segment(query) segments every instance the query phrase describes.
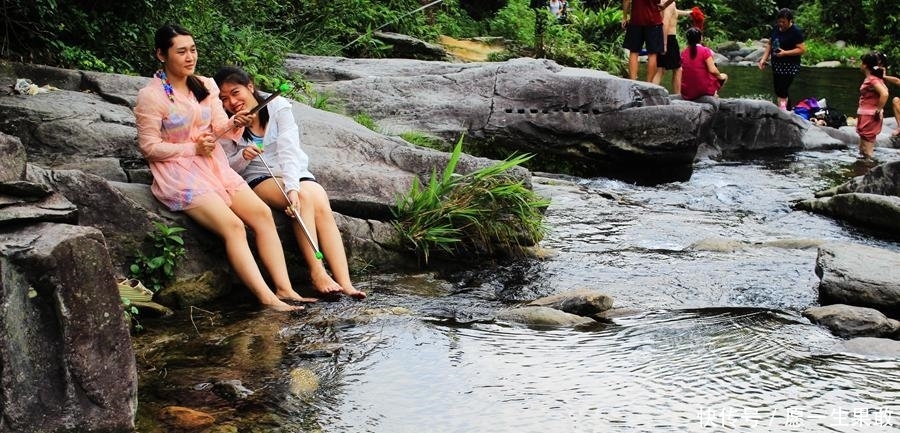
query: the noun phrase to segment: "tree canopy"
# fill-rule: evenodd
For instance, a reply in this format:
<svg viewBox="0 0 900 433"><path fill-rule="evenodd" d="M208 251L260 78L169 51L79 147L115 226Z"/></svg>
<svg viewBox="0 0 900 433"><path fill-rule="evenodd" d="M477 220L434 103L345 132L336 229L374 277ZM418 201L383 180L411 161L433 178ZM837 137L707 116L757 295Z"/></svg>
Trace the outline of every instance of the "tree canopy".
<svg viewBox="0 0 900 433"><path fill-rule="evenodd" d="M571 18L566 25L554 25L555 18L531 8L533 1L396 0L115 0L5 0L2 4L0 58L78 69L131 74L150 75L158 66L152 51L154 30L163 24L175 21L193 32L203 57L199 72L207 74L220 64L238 64L258 75L278 76L283 73L283 60L288 53L361 57L383 57L388 47L371 35L374 30L393 31L432 41L442 34L458 37L501 36L520 49L509 55L530 55L529 48L535 46L535 23L547 22L546 56L566 65L607 69L613 73L621 72L621 0L569 0ZM879 49L895 58L900 52L889 29L898 29L900 3L883 0L815 0L810 2L766 0L731 1L699 0L694 3L678 2L679 8L699 7L706 13L707 40L756 40L767 36L778 7L796 8L796 22L810 38L825 43L841 40L869 49Z"/></svg>

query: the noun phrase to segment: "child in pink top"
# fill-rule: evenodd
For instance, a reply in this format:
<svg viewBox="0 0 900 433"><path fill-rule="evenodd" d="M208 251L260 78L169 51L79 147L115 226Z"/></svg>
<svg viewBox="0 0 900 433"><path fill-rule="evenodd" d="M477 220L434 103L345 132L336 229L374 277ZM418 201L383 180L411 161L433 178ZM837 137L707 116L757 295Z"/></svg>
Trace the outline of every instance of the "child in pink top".
<svg viewBox="0 0 900 433"><path fill-rule="evenodd" d="M715 64L712 51L701 44L702 32L693 26L686 32L687 46L681 53L682 69L681 95L686 100L694 100L703 96L717 96L717 92L728 78L726 74L720 73Z"/></svg>
<svg viewBox="0 0 900 433"><path fill-rule="evenodd" d="M857 112L858 116L856 130L860 137L859 146L860 157L866 159L872 159L877 135L882 131L883 109L888 99L888 90L883 80L884 74L884 68L879 66L880 62L877 54L872 51L861 56L861 68L866 77L860 87L859 105Z"/></svg>
<svg viewBox="0 0 900 433"><path fill-rule="evenodd" d="M234 128L249 123L248 111L238 113L229 120L218 96L218 89L211 79L194 75L198 52L190 32L176 25L166 25L158 30L155 37L157 58L163 63L163 69L139 92L134 110L140 150L147 160L154 178L151 190L156 198L173 211L183 211L200 224L224 239L226 253L238 276L265 306L283 311L303 308L289 304L282 300L308 301L292 290L281 245L269 207L251 191L244 180L230 168L226 155L214 138L219 134L237 138L244 128ZM244 224L251 226L255 234L260 255L276 286L274 294L266 283L249 247Z"/></svg>

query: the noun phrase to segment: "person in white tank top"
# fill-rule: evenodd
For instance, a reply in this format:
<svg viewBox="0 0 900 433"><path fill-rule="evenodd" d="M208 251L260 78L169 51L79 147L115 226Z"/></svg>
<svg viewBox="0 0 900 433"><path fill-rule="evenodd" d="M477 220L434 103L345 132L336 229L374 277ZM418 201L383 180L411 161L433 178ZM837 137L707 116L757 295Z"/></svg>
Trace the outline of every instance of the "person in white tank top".
<svg viewBox="0 0 900 433"><path fill-rule="evenodd" d="M562 2L561 0L550 0L549 3L549 8L551 13L555 16L559 16L561 8Z"/></svg>

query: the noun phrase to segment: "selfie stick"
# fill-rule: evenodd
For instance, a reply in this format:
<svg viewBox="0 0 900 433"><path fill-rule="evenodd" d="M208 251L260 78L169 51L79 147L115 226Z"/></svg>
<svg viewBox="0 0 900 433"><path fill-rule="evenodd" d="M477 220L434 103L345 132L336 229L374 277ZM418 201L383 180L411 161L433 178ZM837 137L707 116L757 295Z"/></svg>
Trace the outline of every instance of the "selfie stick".
<svg viewBox="0 0 900 433"><path fill-rule="evenodd" d="M317 260L323 260L323 255L316 244L304 222L301 218L297 210L291 205L291 201L283 186L277 180L271 168L262 156L262 154L259 154L259 160L263 163L270 175L273 179L286 200L295 219L300 226L310 246L313 250ZM268 97L259 105L250 111L250 115L254 114L276 97L284 91L289 90L289 86L285 83L275 92ZM261 142L257 146L260 151L264 150Z"/></svg>

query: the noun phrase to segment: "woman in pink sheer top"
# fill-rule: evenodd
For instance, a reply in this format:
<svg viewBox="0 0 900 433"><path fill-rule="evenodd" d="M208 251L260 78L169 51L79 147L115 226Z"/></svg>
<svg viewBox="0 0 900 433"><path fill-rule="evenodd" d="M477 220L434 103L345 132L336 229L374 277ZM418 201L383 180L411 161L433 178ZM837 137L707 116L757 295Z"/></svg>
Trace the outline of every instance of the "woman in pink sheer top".
<svg viewBox="0 0 900 433"><path fill-rule="evenodd" d="M170 24L160 28L155 35L155 55L164 64L147 85L139 91L134 111L136 119L140 151L148 163L154 179L151 190L155 197L172 211L181 211L223 239L227 256L237 275L265 307L286 311L303 308L284 301L310 301L293 290L288 275L281 243L269 208L230 167L226 155L215 140L217 134L238 139L239 130L235 126L249 121L248 112L240 112L229 120L218 96L218 89L212 79L194 75L198 53L191 33L178 25ZM256 263L247 240L245 224L254 231L260 257L275 285L275 292L271 290Z"/></svg>

